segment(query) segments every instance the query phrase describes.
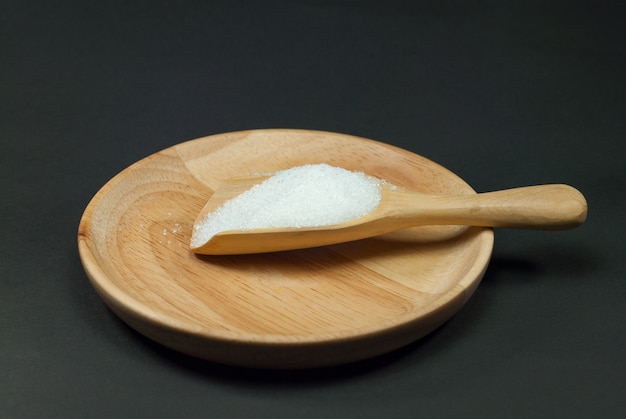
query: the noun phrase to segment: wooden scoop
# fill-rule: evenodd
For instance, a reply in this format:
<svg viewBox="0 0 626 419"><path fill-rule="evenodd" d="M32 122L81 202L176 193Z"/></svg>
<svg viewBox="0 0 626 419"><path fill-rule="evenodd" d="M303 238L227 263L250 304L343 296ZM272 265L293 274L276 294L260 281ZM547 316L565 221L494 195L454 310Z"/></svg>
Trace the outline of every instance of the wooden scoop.
<svg viewBox="0 0 626 419"><path fill-rule="evenodd" d="M425 225L460 225L550 230L561 230L576 227L585 221L587 213L587 204L583 195L573 187L561 184L531 186L478 194L451 196L424 194L384 183L380 203L376 209L365 216L334 225L294 228L271 228L223 231L210 238L208 242L191 249L194 253L211 255L261 253L306 248L339 243L371 237L410 227ZM226 180L209 200L197 218L196 224L227 201L239 195L267 178L262 176Z"/></svg>

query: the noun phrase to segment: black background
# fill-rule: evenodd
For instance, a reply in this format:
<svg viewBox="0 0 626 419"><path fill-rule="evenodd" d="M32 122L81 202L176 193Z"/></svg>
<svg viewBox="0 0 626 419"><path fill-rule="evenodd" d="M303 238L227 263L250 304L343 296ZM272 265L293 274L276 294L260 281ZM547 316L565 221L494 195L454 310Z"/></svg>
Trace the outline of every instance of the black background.
<svg viewBox="0 0 626 419"><path fill-rule="evenodd" d="M3 418L219 417L620 417L626 409L625 235L626 41L624 3L603 1L430 1L96 1L0 1L1 276L0 283L0 414ZM401 146L450 168L480 192L539 183L569 183L579 188L589 200L589 219L580 229L563 232L497 230L492 262L477 293L453 319L426 339L380 358L332 369L284 372L231 368L188 358L148 341L117 319L94 293L82 269L76 247L77 222L90 199L107 180L135 161L176 143L210 134L256 128L306 128L353 134Z"/></svg>

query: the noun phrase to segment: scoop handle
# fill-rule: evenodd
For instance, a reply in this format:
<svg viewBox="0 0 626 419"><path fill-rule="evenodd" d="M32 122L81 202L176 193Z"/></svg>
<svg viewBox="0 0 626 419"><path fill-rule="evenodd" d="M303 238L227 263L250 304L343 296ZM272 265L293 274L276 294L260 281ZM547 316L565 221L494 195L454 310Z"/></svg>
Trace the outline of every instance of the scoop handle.
<svg viewBox="0 0 626 419"><path fill-rule="evenodd" d="M583 195L576 189L568 185L560 184L549 184L516 188L478 194L449 196L433 196L425 202L417 205L422 207L422 211L414 216L422 218L426 215L430 224L451 224L528 229L557 230L573 228L583 223L587 215L587 202Z"/></svg>

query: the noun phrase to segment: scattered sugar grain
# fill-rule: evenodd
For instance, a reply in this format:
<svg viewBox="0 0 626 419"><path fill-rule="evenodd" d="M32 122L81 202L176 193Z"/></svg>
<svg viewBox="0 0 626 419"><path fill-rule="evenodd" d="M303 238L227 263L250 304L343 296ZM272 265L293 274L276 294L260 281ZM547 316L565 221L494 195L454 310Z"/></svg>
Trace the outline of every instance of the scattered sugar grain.
<svg viewBox="0 0 626 419"><path fill-rule="evenodd" d="M197 247L207 242L217 233L230 230L248 230L260 228L307 227L333 225L364 216L376 209L381 199L381 180L364 174L324 164L315 164L296 167L277 172L263 182L225 203L194 226L191 241L192 247Z"/></svg>

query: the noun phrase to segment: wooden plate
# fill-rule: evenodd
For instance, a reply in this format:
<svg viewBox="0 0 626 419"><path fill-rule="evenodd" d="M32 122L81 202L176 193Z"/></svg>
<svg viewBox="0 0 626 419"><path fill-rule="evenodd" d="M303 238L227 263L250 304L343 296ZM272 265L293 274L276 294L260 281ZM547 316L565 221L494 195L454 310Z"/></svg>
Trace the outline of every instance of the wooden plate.
<svg viewBox="0 0 626 419"><path fill-rule="evenodd" d="M305 164L324 163L364 172L402 186L429 193L474 193L473 189L453 173L423 157L383 143L342 134L302 130L255 130L210 136L176 145L139 161L115 176L96 194L83 213L78 232L78 246L84 269L99 295L120 318L141 333L159 343L192 356L233 365L272 368L297 368L335 365L375 356L411 343L438 327L459 310L475 290L488 264L493 245L493 229L453 226L419 227L361 241L311 249L259 255L227 256L196 256L188 248L193 220L221 181L234 176L270 172Z"/></svg>

